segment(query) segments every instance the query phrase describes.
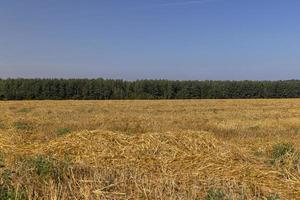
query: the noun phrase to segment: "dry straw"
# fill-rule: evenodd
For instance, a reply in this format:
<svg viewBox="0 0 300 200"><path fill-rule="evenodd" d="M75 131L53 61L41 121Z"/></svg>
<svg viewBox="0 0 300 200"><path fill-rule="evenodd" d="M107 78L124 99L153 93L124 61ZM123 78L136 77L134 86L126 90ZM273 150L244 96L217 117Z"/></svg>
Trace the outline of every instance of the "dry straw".
<svg viewBox="0 0 300 200"><path fill-rule="evenodd" d="M299 113L295 105L299 105L299 101L262 101L254 100L249 102L237 101L215 101L217 103L192 101L156 102L104 102L100 103L92 102L38 102L41 106L32 111L26 119L32 123L37 122L32 128L33 132L23 134L9 126L21 113L13 113L5 108L1 107L7 115L7 121L3 120L9 127L1 130L0 143L0 149L4 157L5 164L1 171L1 185L14 188L13 192L20 194L24 192L26 199L203 199L208 198L209 191L219 195L218 199L277 199L300 199L300 184L298 150L296 141L300 138L296 132L292 134L286 130L296 130ZM296 150L289 152L273 162L272 152L275 145L284 141L291 142ZM274 110L275 105L284 105L292 110L276 124L272 124L276 117L280 118L282 114L280 109ZM81 116L70 115L71 119L65 118L64 122L56 124L56 119L61 119L72 110ZM57 136L55 131L65 127L70 128L72 132ZM102 112L108 105L115 104L115 114ZM4 175L9 169L12 173L8 182ZM56 109L56 113L48 113L45 107ZM90 112L90 107L98 105L101 107L94 111ZM267 110L270 115L260 112L258 108ZM187 112L178 110L182 109L182 104L186 105ZM39 172L46 169L46 176L41 176ZM236 107L244 108L244 112L237 112ZM271 136L267 129L274 131ZM108 121L108 114L112 117ZM83 119L77 122L78 117ZM127 124L122 120L127 119ZM132 111L127 113L123 110Z"/></svg>

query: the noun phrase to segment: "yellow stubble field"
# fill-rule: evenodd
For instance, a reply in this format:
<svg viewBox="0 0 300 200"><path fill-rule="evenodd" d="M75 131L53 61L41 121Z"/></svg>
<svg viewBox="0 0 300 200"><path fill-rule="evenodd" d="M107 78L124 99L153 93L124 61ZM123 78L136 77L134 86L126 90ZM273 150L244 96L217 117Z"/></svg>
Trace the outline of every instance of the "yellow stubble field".
<svg viewBox="0 0 300 200"><path fill-rule="evenodd" d="M300 99L269 100L158 100L88 101L0 101L0 199L133 199L206 199L210 200L233 199L300 199Z"/></svg>

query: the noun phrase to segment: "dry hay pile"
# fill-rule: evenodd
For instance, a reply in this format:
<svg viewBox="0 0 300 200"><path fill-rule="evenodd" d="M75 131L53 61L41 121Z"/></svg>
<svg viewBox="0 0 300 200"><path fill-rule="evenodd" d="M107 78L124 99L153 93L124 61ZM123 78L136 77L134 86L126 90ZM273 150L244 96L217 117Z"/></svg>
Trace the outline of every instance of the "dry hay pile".
<svg viewBox="0 0 300 200"><path fill-rule="evenodd" d="M58 159L63 159L67 157L72 160L72 166L66 182L58 186L53 183L41 185L31 185L30 190L35 191L37 186L44 196L33 195L28 198L37 198L53 199L57 198L68 199L94 199L98 198L109 199L204 199L209 189L219 189L223 191L226 199L262 199L276 193L283 199L295 199L300 196L300 180L296 173L288 178L283 175L281 168L272 165L264 159L253 156L249 152L230 143L223 142L217 139L209 132L186 131L159 133L148 133L136 135L129 135L107 131L96 131L73 133L42 144L14 144L13 148L7 147L7 140L0 139L0 148L8 153L24 155L50 155Z"/></svg>

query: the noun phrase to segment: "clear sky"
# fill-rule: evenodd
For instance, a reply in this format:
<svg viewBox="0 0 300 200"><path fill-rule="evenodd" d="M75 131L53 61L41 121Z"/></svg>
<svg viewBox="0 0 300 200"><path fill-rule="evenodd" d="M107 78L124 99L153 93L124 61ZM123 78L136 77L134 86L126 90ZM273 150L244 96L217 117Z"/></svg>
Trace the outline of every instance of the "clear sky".
<svg viewBox="0 0 300 200"><path fill-rule="evenodd" d="M0 77L25 77L92 78L97 77L126 79L130 80L147 78L160 79L200 79L237 80L246 79L259 80L300 79L300 0L294 0L0 0Z"/></svg>

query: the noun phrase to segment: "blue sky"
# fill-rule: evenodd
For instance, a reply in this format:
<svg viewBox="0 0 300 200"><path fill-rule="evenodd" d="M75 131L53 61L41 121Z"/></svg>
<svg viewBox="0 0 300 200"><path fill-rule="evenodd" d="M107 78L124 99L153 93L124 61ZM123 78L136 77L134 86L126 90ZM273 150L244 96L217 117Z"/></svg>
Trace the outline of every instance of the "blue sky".
<svg viewBox="0 0 300 200"><path fill-rule="evenodd" d="M239 80L243 79L260 80L300 79L300 0L87 0L0 0L0 77L25 77L92 78L97 77L126 79L130 80L147 78L160 79L198 79Z"/></svg>

